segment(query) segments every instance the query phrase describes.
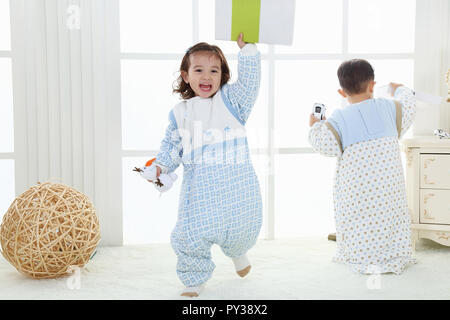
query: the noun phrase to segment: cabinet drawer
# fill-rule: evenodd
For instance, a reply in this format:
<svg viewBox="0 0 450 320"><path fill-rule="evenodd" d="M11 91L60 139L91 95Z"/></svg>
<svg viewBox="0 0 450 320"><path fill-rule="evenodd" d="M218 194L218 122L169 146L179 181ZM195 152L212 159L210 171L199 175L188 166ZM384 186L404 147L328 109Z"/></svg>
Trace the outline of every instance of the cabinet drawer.
<svg viewBox="0 0 450 320"><path fill-rule="evenodd" d="M446 189L450 189L450 155L444 154L420 154L420 188L429 188Z"/></svg>
<svg viewBox="0 0 450 320"><path fill-rule="evenodd" d="M420 192L420 223L443 224L450 224L450 190L443 190L422 189Z"/></svg>

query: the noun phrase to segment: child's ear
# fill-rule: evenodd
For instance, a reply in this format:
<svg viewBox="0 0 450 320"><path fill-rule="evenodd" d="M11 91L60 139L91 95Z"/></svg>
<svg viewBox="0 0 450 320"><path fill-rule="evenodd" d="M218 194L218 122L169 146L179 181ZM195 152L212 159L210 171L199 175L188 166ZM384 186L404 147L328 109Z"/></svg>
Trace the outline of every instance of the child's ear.
<svg viewBox="0 0 450 320"><path fill-rule="evenodd" d="M372 80L373 81L370 81L368 86L370 93L373 93L375 84L376 84L376 82Z"/></svg>
<svg viewBox="0 0 450 320"><path fill-rule="evenodd" d="M347 94L342 89L338 89L338 93L344 98L347 98Z"/></svg>
<svg viewBox="0 0 450 320"><path fill-rule="evenodd" d="M189 79L188 74L186 71L181 71L181 77L183 78L184 82L189 83Z"/></svg>

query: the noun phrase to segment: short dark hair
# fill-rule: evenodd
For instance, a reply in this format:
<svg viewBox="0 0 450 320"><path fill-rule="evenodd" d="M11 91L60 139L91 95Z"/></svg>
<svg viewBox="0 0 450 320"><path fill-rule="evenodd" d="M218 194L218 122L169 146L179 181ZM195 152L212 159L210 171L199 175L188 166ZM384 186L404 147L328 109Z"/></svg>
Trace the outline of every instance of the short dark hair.
<svg viewBox="0 0 450 320"><path fill-rule="evenodd" d="M370 63L363 59L351 59L342 63L338 69L337 74L339 81L340 85L344 91L348 94L358 94L364 91L367 87L368 82L374 79L374 71Z"/></svg>

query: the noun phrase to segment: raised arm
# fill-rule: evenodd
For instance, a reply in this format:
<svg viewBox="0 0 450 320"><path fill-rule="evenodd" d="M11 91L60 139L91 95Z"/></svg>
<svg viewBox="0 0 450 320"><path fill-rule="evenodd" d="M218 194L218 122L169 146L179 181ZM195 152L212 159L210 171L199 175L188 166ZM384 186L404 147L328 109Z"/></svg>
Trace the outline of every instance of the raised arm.
<svg viewBox="0 0 450 320"><path fill-rule="evenodd" d="M393 88L395 90L393 95L394 99L402 104L402 119L401 132L400 136L402 136L410 127L414 121L416 113L416 101L413 90L401 85Z"/></svg>
<svg viewBox="0 0 450 320"><path fill-rule="evenodd" d="M157 156L155 161L156 165L161 168L161 173L171 173L180 165L183 151L182 146L182 142L180 134L179 134L176 121L173 115L173 110L169 115L169 124L166 130L165 136L161 143L160 150Z"/></svg>
<svg viewBox="0 0 450 320"><path fill-rule="evenodd" d="M238 55L238 77L237 81L231 84L225 84L222 89L223 97L226 104L233 109L238 116L241 123L245 124L250 114L259 92L261 72L261 61L260 54L257 49L255 44L247 43L242 48Z"/></svg>

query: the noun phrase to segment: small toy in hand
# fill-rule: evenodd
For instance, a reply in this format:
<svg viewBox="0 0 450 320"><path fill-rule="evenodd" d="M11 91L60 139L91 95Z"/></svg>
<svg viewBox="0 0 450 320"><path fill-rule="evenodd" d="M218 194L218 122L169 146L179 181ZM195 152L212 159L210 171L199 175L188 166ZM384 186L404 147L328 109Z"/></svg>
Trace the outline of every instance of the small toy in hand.
<svg viewBox="0 0 450 320"><path fill-rule="evenodd" d="M319 120L323 120L323 119L325 115L326 108L324 104L319 103L315 103L313 107L313 113L315 118Z"/></svg>
<svg viewBox="0 0 450 320"><path fill-rule="evenodd" d="M171 188L174 182L178 177L175 173L165 174L161 174L157 178L157 166L153 162L157 159L154 158L146 162L145 166L140 168L136 167L132 170L140 173L141 177L154 183L157 190L161 192L165 192Z"/></svg>

